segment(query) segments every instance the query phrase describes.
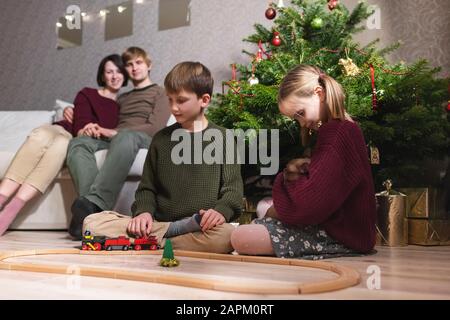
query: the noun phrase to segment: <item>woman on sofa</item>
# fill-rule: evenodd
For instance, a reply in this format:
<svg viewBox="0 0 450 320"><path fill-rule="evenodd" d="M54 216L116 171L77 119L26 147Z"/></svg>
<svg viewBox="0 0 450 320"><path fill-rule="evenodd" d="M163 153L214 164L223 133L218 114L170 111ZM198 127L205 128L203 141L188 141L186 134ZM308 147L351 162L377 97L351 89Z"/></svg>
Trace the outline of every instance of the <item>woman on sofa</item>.
<svg viewBox="0 0 450 320"><path fill-rule="evenodd" d="M44 125L33 130L16 154L0 184L0 235L1 237L26 203L39 194L43 194L62 168L66 157L68 144L72 137L85 135L95 138L101 138L101 132L108 129L117 128L119 107L116 101L119 90L128 83L128 75L119 55L113 54L104 58L98 67L97 82L101 88L97 89L89 88L82 89L77 95L74 102L74 114L72 124L65 120L49 125Z"/></svg>

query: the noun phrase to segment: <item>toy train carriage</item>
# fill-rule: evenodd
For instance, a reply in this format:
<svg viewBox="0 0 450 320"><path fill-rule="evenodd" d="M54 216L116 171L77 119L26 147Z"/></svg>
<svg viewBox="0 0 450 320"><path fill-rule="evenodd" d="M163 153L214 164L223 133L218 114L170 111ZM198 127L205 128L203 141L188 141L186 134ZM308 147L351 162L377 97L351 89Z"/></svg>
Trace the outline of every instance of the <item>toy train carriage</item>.
<svg viewBox="0 0 450 320"><path fill-rule="evenodd" d="M131 243L130 239L124 236L121 236L117 238L109 238L96 236L92 236L89 231L86 231L83 237L82 242L82 250L93 251L108 250L106 251L117 250L121 250L126 251L130 249L138 250L158 250L159 248L156 237L152 236L148 238L141 238L135 239L134 244Z"/></svg>
<svg viewBox="0 0 450 320"><path fill-rule="evenodd" d="M155 236L151 236L148 238L141 238L135 239L133 248L138 251L141 250L158 250L159 248L158 241L157 243L157 239Z"/></svg>
<svg viewBox="0 0 450 320"><path fill-rule="evenodd" d="M131 247L132 247L130 239L124 236L120 236L117 238L106 239L103 248L108 251L115 250L121 250L126 251Z"/></svg>

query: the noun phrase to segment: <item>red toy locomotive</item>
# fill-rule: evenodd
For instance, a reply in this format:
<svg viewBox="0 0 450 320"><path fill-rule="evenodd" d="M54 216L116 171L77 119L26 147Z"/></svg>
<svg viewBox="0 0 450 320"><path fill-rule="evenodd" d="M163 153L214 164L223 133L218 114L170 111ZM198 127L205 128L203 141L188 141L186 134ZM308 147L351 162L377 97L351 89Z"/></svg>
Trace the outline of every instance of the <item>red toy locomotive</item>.
<svg viewBox="0 0 450 320"><path fill-rule="evenodd" d="M141 238L135 239L134 244L130 242L130 239L124 236L121 236L117 238L107 238L103 236L92 236L90 232L87 230L83 236L82 243L82 250L87 251L98 251L105 250L109 251L114 250L121 250L126 251L130 249L138 251L143 250L158 250L159 248L156 237L152 236L148 238Z"/></svg>

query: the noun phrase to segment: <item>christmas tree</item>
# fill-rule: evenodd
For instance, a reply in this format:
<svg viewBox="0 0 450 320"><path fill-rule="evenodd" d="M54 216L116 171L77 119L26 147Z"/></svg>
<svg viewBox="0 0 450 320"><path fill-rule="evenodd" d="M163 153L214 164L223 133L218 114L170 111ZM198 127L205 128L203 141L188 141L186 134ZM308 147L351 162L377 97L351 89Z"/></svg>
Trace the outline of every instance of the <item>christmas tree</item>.
<svg viewBox="0 0 450 320"><path fill-rule="evenodd" d="M255 44L255 53L243 51L249 56L249 64L236 66L241 76L224 84L227 92L216 95L208 114L209 119L229 129L279 129L280 139L280 170L291 159L302 155L298 124L282 116L278 111L277 98L279 84L288 71L298 64L316 65L340 82L345 89L347 110L362 128L369 150L379 151L381 162L372 166L377 190L381 187L382 181L391 178L396 186L418 186L422 184L421 167L423 159L445 157L449 152L449 140L450 126L445 114L449 79L438 78L439 68L432 68L426 60L420 60L408 65L401 62L394 64L388 62L386 55L399 47L398 43L382 49L377 49L378 39L363 47L353 40L353 36L365 28L359 25L374 13L365 2L360 2L352 12L336 0L292 0L289 7L278 8L274 3L266 12L266 17L272 19L276 15L272 28L268 29L260 24L255 25L256 33L243 40ZM244 178L258 174L255 167L244 166Z"/></svg>

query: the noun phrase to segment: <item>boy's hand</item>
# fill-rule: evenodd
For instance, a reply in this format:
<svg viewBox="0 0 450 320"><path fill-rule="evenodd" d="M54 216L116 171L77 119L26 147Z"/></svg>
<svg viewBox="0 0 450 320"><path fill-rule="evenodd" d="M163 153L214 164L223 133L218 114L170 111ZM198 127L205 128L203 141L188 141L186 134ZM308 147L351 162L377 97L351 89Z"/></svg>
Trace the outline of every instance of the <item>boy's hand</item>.
<svg viewBox="0 0 450 320"><path fill-rule="evenodd" d="M153 219L150 213L146 212L145 212L132 219L129 223L127 227L127 232L130 234L135 236L139 238L145 238L149 236L150 234L153 222Z"/></svg>
<svg viewBox="0 0 450 320"><path fill-rule="evenodd" d="M101 127L99 127L99 135L102 137L109 138L109 139L114 137L114 136L118 134L118 131L117 131L113 129L109 129Z"/></svg>
<svg viewBox="0 0 450 320"><path fill-rule="evenodd" d="M200 224L201 227L203 232L204 232L215 227L215 226L223 224L225 220L224 216L220 213L212 209L208 209L210 210L200 210L200 212L199 212L202 217Z"/></svg>

